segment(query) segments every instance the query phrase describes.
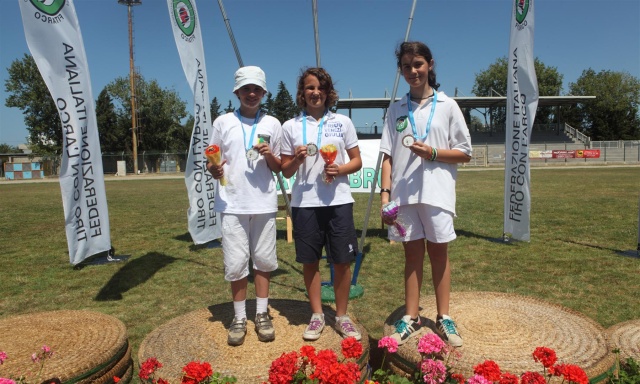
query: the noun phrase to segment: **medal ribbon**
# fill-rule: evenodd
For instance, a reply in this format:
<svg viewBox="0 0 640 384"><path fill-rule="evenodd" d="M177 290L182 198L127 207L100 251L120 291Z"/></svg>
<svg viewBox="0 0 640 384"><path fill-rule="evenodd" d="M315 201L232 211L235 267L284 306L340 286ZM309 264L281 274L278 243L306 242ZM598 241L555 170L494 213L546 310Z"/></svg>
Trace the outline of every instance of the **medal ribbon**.
<svg viewBox="0 0 640 384"><path fill-rule="evenodd" d="M323 129L323 123L326 116L326 111L325 113L321 119L318 126L317 141L316 145L318 149L320 148L321 138L322 133ZM306 128L307 116L306 111L303 111L303 145L309 144L307 143L306 132Z"/></svg>
<svg viewBox="0 0 640 384"><path fill-rule="evenodd" d="M255 119L252 128L249 144L247 145L246 133L245 130L244 125L242 121L239 109L238 108L235 112L240 122L242 130L243 130L243 140L247 151L248 151L252 148L253 144L253 138L255 134L257 126L257 123L259 119L260 115L260 110L257 111Z"/></svg>
<svg viewBox="0 0 640 384"><path fill-rule="evenodd" d="M412 103L410 93L407 93L408 110L410 122L412 127L413 135L416 140L424 140L428 136L431 126L433 115L434 117L437 101L437 91L434 89L431 111L428 120L425 130L424 136L420 137L418 136L416 126L412 109Z"/></svg>

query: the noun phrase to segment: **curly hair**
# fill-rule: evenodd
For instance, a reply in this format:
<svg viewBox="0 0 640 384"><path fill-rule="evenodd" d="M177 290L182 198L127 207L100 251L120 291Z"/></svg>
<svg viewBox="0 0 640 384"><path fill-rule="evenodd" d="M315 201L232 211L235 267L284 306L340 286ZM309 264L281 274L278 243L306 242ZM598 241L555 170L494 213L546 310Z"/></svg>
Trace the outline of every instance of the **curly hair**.
<svg viewBox="0 0 640 384"><path fill-rule="evenodd" d="M304 82L306 78L311 75L315 76L318 80L320 84L320 89L324 91L326 95L325 107L328 108L332 107L338 100L338 94L334 87L332 79L328 72L323 68L316 67L312 68L308 68L302 72L298 79L297 86L296 103L300 109L306 109L306 102L304 98Z"/></svg>

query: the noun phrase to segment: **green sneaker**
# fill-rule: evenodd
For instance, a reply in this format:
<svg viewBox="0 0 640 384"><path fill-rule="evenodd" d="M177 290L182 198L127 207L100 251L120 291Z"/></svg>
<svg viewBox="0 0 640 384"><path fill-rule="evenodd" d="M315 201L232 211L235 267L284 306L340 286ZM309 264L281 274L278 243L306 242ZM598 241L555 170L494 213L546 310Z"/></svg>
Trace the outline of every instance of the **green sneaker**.
<svg viewBox="0 0 640 384"><path fill-rule="evenodd" d="M438 317L436 321L437 329L440 336L452 346L455 347L460 347L463 345L463 341L457 329L455 322L447 315L443 315L442 317Z"/></svg>
<svg viewBox="0 0 640 384"><path fill-rule="evenodd" d="M255 323L255 328L258 338L262 342L269 342L275 340L275 330L273 326L272 322L267 312L266 312L256 314Z"/></svg>
<svg viewBox="0 0 640 384"><path fill-rule="evenodd" d="M406 343L410 338L419 334L419 330L423 327L423 323L419 315L418 315L417 319L411 319L410 315L405 315L402 319L398 320L394 325L397 331L390 336L390 337L396 340L399 346Z"/></svg>
<svg viewBox="0 0 640 384"><path fill-rule="evenodd" d="M247 330L246 325L247 320L245 318L239 319L234 317L229 329L228 334L228 344L232 346L238 346L243 344Z"/></svg>

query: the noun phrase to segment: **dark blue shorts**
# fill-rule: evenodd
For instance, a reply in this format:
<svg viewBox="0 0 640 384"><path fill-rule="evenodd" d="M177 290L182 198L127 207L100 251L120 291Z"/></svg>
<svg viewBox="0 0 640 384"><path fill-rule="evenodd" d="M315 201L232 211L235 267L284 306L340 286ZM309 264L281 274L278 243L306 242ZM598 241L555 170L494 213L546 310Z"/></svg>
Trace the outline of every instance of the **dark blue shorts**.
<svg viewBox="0 0 640 384"><path fill-rule="evenodd" d="M322 249L325 248L328 262L334 264L350 263L354 260L358 252L357 239L353 217L353 203L341 205L324 207L302 208L292 206L292 219L296 252L296 261L305 264L316 263L322 256Z"/></svg>

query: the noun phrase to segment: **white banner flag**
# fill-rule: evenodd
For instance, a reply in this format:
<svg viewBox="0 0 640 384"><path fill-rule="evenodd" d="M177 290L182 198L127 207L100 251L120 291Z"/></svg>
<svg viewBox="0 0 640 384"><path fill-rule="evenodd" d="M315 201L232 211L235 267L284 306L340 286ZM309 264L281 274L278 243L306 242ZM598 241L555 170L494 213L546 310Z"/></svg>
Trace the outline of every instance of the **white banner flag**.
<svg viewBox="0 0 640 384"><path fill-rule="evenodd" d="M524 241L530 241L530 181L529 146L539 95L534 63L533 47L534 33L534 0L514 0L511 24L510 43L508 61L505 157L504 224L504 237Z"/></svg>
<svg viewBox="0 0 640 384"><path fill-rule="evenodd" d="M26 40L40 72L56 105L62 122L63 132L62 161L60 178L70 262L75 265L92 255L107 251L111 248L109 220L100 147L95 112L95 104L91 89L90 76L82 37L73 0L19 0Z"/></svg>
<svg viewBox="0 0 640 384"><path fill-rule="evenodd" d="M213 210L215 195L215 180L210 173L206 172L206 158L203 152L209 142L211 131L210 105L202 39L200 25L195 0L167 0L172 28L175 40L187 80L194 94L194 112L195 122L192 133L185 172L185 181L189 197L188 224L190 234L195 244L203 244L221 237L221 231L217 213Z"/></svg>

